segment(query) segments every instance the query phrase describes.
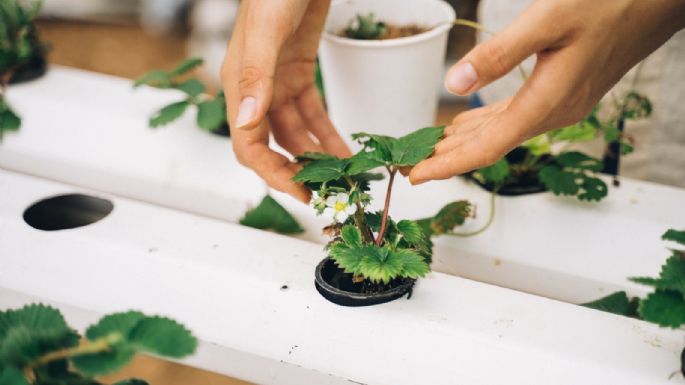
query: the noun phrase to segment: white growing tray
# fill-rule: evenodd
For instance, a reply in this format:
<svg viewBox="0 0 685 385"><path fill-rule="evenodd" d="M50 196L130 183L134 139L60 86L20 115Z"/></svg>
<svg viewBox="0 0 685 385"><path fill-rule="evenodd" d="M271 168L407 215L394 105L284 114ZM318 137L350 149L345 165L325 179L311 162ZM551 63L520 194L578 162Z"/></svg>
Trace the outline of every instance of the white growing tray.
<svg viewBox="0 0 685 385"><path fill-rule="evenodd" d="M90 193L112 200L115 210L101 221L82 228L49 232L37 230L23 222L22 211L37 200L65 193L89 193L85 189L0 170L0 303L0 307L17 306L36 299L59 305L80 328L103 313L133 308L174 317L188 325L202 341L200 351L190 364L262 384L365 384L369 385L470 384L594 384L651 385L683 383L681 377L668 378L678 367L685 332L659 328L644 322L436 272L419 281L412 298L366 308L344 308L325 301L313 287L314 267L323 255L320 245L102 193Z"/></svg>
<svg viewBox="0 0 685 385"><path fill-rule="evenodd" d="M215 137L196 128L190 111L179 121L167 127L152 130L146 126L149 116L166 103L180 99L180 94L146 88L134 91L129 80L61 67L53 66L46 77L34 82L10 87L9 99L25 120L21 132L7 135L0 149L0 168L31 174L236 223L249 205L254 205L267 190L258 178L236 162L227 139ZM492 227L482 235L467 239L443 237L436 240L435 270L570 302L585 302L620 289L636 295L644 294L645 288L630 283L625 277L656 274L668 254L659 238L668 227L685 228L685 218L678 208L685 200L685 190L622 178L621 188L611 188L609 197L599 204L583 204L572 199L555 197L549 193L513 198L498 198L496 219ZM479 217L465 229L477 228L488 214L488 193L457 178L410 188L405 179L398 180L390 215L412 218L432 215L446 202L465 198L477 203ZM313 215L313 210L281 194L275 193L277 199L292 211L308 230L301 238L323 243L318 231L326 221ZM377 196L384 196L385 183L375 184Z"/></svg>

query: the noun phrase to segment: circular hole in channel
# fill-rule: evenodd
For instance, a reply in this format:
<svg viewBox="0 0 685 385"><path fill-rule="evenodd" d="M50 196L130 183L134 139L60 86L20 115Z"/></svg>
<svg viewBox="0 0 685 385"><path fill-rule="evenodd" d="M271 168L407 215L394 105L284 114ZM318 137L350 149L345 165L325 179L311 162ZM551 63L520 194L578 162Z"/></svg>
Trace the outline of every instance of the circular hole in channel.
<svg viewBox="0 0 685 385"><path fill-rule="evenodd" d="M34 203L25 210L23 214L24 221L33 228L46 231L52 231L76 228L86 226L101 220L110 214L114 207L113 203L109 200L82 194L67 194L47 198Z"/></svg>

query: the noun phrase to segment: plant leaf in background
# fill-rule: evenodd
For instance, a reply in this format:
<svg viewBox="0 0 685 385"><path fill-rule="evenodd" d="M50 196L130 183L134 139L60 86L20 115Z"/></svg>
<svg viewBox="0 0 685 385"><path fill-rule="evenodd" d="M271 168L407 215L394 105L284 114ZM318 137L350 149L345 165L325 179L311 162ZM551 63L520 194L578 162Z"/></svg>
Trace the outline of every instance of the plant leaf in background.
<svg viewBox="0 0 685 385"><path fill-rule="evenodd" d="M433 235L441 235L451 233L455 227L463 224L468 217L471 216L473 207L470 202L463 200L450 203L441 208L435 216L418 221L424 232L430 236Z"/></svg>
<svg viewBox="0 0 685 385"><path fill-rule="evenodd" d="M304 232L304 230L288 211L284 208L275 200L271 196L266 195L257 207L248 211L245 215L239 222L242 225L264 230L273 230L279 233L286 234L295 234Z"/></svg>
<svg viewBox="0 0 685 385"><path fill-rule="evenodd" d="M168 124L182 116L190 104L188 101L181 101L170 104L164 107L159 111L152 117L150 119L149 123L150 127L155 128Z"/></svg>
<svg viewBox="0 0 685 385"><path fill-rule="evenodd" d="M504 182L510 174L510 166L506 158L502 158L492 165L481 169L479 171L484 178L488 181L498 184Z"/></svg>
<svg viewBox="0 0 685 385"><path fill-rule="evenodd" d="M685 231L680 231L672 229L670 229L662 235L662 239L664 240L673 241L685 246Z"/></svg>
<svg viewBox="0 0 685 385"><path fill-rule="evenodd" d="M624 316L635 317L638 315L637 309L638 311L639 298L629 298L625 291L620 291L594 301L580 305L590 308Z"/></svg>
<svg viewBox="0 0 685 385"><path fill-rule="evenodd" d="M658 290L648 295L645 299L640 302L639 311L641 318L647 321L652 322L664 327L678 328L685 323L685 300L682 293L676 291L666 290Z"/></svg>

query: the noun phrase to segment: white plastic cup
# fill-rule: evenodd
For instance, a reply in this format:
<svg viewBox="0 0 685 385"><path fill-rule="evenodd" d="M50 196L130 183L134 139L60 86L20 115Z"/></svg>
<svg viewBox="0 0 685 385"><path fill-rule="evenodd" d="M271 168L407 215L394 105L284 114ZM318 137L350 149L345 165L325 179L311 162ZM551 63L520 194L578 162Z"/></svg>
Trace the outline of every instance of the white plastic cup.
<svg viewBox="0 0 685 385"><path fill-rule="evenodd" d="M337 0L332 3L322 40L319 55L328 112L334 124L347 140L350 133L363 132L393 136L402 136L420 128L433 125L437 112L448 34L456 14L449 4L441 0ZM397 25L416 25L422 27L436 27L417 35L402 38L383 40L354 40L339 35L358 14L366 15L371 12L378 20Z"/></svg>

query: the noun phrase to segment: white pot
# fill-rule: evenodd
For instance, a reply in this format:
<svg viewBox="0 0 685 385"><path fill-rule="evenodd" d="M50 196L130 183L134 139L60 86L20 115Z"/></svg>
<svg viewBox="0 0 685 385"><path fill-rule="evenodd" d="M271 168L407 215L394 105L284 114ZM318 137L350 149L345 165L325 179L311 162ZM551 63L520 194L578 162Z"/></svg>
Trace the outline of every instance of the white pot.
<svg viewBox="0 0 685 385"><path fill-rule="evenodd" d="M393 136L401 136L419 128L432 125L436 114L448 34L451 27L449 22L457 16L449 4L441 0L339 0L332 3L320 48L320 61L329 113L333 122L346 138L351 133L362 131ZM428 27L441 25L426 32L410 37L386 40L356 40L337 36L357 14L367 15L370 11L380 20L397 25L410 24Z"/></svg>

